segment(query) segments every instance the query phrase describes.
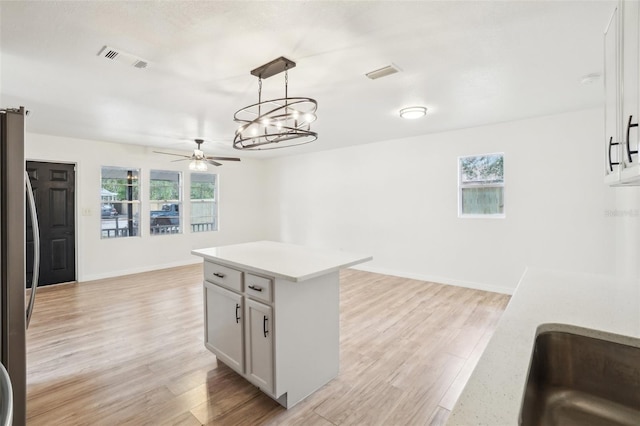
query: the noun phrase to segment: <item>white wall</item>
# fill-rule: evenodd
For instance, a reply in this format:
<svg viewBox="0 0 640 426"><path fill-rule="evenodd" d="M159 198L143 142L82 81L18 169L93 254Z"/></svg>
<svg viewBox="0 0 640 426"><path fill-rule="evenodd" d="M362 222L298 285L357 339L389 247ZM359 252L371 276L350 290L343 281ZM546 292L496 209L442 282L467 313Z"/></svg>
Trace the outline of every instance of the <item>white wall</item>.
<svg viewBox="0 0 640 426"><path fill-rule="evenodd" d="M596 109L518 121L309 154L286 157L268 161L270 221L269 238L282 241L373 254L374 260L362 268L385 273L497 291L512 292L526 267L531 266L609 274L614 273L616 221L604 213L616 207L614 190L603 185L602 110ZM457 217L457 157L494 152L505 152L506 219L461 219Z"/></svg>
<svg viewBox="0 0 640 426"><path fill-rule="evenodd" d="M77 163L76 179L77 227L77 260L78 282L192 263L201 262L200 258L190 255L190 249L244 242L265 238L266 227L261 214L265 200L264 190L265 164L259 161L244 159L239 163L226 163L212 171L219 175L219 232L213 232L150 236L148 230L142 228L143 236L139 238L100 239L100 178L101 166L114 166L140 168L142 179L142 200L148 196L149 169L183 170L184 184L189 185L187 162L171 163L169 157L151 153L151 149L144 147L58 137L29 133L26 138L25 156L28 160ZM185 202L182 217L188 217L189 207ZM142 218L148 211L148 204L143 202ZM80 213L89 208L92 214L85 216Z"/></svg>
<svg viewBox="0 0 640 426"><path fill-rule="evenodd" d="M362 268L385 273L511 293L526 266L533 266L609 274L617 272L632 277L640 276L637 259L640 254L640 241L627 235L640 230L639 197L634 188L609 189L602 182L602 110L589 110L411 138L262 161L247 159L215 169L220 178L220 231L212 233L151 236L104 240L100 238L100 166L141 167L143 200L148 193L148 175L151 168L187 171L186 163L173 163L143 147L31 134L27 134L26 155L27 159L77 163L77 212L90 208L91 216L77 215L78 246L78 280L84 281L200 261L188 253L194 248L269 239L321 247L329 247L371 254L375 259ZM505 152L506 219L458 219L457 214L457 156L494 152ZM627 210L633 212L616 216L607 213Z"/></svg>
<svg viewBox="0 0 640 426"><path fill-rule="evenodd" d="M616 247L617 251L616 262L616 270L619 276L632 281L640 288L640 187L622 187L615 188L616 202L615 209L611 212L612 219L616 224ZM640 306L640 291L638 291L638 306ZM640 327L640 314L638 320L638 327Z"/></svg>
<svg viewBox="0 0 640 426"><path fill-rule="evenodd" d="M611 213L611 218L616 224L617 249L616 270L621 277L638 280L640 277L640 187L635 187L625 187L615 188L616 203L615 208Z"/></svg>

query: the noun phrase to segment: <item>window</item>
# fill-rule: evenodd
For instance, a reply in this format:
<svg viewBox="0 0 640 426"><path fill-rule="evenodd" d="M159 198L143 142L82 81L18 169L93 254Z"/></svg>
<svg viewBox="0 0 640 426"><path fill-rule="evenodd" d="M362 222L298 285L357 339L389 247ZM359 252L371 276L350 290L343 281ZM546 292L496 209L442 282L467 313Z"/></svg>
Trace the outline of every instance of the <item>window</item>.
<svg viewBox="0 0 640 426"><path fill-rule="evenodd" d="M191 205L190 203L191 211L190 215L191 223L191 232L217 231L217 184L216 186L217 175L205 173L191 173L191 180L190 195Z"/></svg>
<svg viewBox="0 0 640 426"><path fill-rule="evenodd" d="M101 171L101 238L115 238L139 236L139 214L140 210L139 169L111 167L102 166Z"/></svg>
<svg viewBox="0 0 640 426"><path fill-rule="evenodd" d="M153 235L166 234L175 234L181 232L181 173L174 171L150 170L150 232Z"/></svg>
<svg viewBox="0 0 640 426"><path fill-rule="evenodd" d="M504 157L502 153L477 156L459 157L459 217L504 217Z"/></svg>

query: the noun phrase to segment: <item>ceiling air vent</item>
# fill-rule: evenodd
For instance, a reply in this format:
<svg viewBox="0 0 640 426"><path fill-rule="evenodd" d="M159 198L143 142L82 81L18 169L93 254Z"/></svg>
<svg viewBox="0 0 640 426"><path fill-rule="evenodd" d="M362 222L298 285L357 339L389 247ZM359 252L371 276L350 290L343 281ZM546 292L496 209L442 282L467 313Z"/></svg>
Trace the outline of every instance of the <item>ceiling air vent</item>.
<svg viewBox="0 0 640 426"><path fill-rule="evenodd" d="M388 66L366 73L366 77L373 80L391 75L401 71L396 65L392 64L388 65Z"/></svg>
<svg viewBox="0 0 640 426"><path fill-rule="evenodd" d="M139 69L146 68L148 64L148 61L134 55L115 48L104 45L100 50L97 55L102 57L106 59L121 62Z"/></svg>

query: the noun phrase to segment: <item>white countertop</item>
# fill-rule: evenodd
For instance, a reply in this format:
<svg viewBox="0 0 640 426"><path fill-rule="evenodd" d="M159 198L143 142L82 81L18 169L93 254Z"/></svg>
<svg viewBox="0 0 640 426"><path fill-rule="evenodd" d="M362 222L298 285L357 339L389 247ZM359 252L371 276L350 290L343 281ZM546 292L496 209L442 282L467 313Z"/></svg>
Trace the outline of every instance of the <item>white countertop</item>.
<svg viewBox="0 0 640 426"><path fill-rule="evenodd" d="M311 248L290 244L268 241L257 241L248 243L192 250L192 254L223 265L239 268L297 282L302 281L344 268L371 260L373 256L349 253L343 251Z"/></svg>
<svg viewBox="0 0 640 426"><path fill-rule="evenodd" d="M507 426L517 425L523 392L527 376L531 353L538 325L549 323L569 324L639 338L640 334L640 283L620 280L613 277L529 269L523 276L486 349L479 361L448 420L447 425L472 426L476 425ZM594 331L593 335L598 338L598 333Z"/></svg>

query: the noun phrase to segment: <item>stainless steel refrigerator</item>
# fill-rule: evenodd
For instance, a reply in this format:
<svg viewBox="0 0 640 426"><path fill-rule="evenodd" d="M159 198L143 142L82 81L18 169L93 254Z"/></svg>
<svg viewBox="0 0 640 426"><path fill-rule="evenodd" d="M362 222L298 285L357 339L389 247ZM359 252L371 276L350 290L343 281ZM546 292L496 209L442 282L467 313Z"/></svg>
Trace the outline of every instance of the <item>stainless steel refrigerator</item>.
<svg viewBox="0 0 640 426"><path fill-rule="evenodd" d="M8 373L9 380L3 380L3 372L0 367L0 415L0 426L7 416L13 417L13 425L20 426L26 424L26 331L33 307L37 277L35 275L29 303L26 307L25 267L26 253L25 233L26 227L26 215L30 213L34 231L34 243L32 248L34 257L34 275L38 269L36 263L39 256L39 244L37 240L37 221L33 196L25 170L24 143L26 110L22 107L17 109L0 109L0 261L0 361Z"/></svg>

